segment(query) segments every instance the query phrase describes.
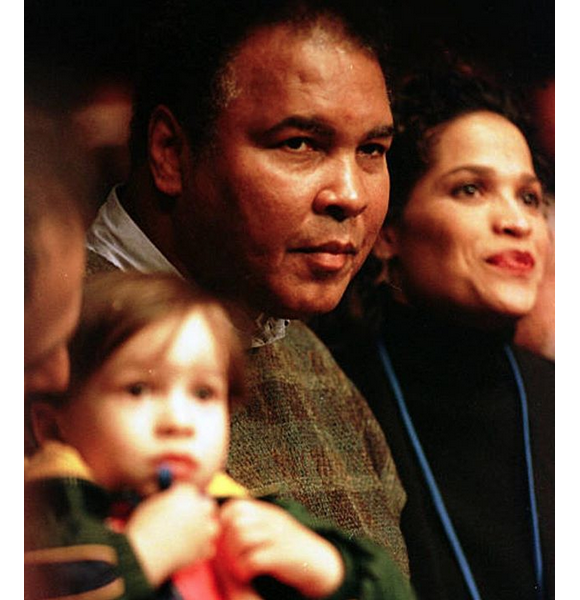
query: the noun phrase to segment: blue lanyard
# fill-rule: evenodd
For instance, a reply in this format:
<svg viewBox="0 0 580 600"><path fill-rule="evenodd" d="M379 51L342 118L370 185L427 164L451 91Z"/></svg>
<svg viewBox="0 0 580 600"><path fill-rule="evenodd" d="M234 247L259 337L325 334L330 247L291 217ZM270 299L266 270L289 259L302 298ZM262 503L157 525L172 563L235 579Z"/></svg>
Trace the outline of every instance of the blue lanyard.
<svg viewBox="0 0 580 600"><path fill-rule="evenodd" d="M481 600L481 596L456 532L421 444L410 415L399 383L386 348L382 340L378 340L377 345L384 369L392 389L399 408L400 414L426 481L431 497L457 561L467 587L473 600ZM531 515L531 522L534 551L534 564L536 576L536 584L537 598L541 600L544 596L543 587L543 569L540 540L539 523L534 483L527 397L520 371L510 346L505 345L505 351L513 373L520 398L523 428L526 466Z"/></svg>

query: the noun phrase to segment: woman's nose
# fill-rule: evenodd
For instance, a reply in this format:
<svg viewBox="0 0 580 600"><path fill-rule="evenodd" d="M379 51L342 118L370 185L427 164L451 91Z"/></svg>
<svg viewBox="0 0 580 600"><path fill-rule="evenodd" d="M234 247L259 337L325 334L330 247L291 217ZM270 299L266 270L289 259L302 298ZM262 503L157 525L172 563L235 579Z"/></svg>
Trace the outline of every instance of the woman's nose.
<svg viewBox="0 0 580 600"><path fill-rule="evenodd" d="M517 237L526 237L532 232L532 220L527 208L519 198L504 197L496 205L493 225L495 233Z"/></svg>

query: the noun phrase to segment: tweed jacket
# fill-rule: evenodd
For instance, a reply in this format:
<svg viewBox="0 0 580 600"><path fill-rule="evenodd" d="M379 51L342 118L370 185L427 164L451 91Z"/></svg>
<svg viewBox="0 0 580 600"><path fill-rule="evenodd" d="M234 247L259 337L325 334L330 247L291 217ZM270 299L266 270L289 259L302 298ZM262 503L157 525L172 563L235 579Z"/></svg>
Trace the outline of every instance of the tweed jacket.
<svg viewBox="0 0 580 600"><path fill-rule="evenodd" d="M407 552L399 526L400 515L406 499L391 453L379 424L361 394L340 369L326 348L306 325L298 321L292 321L283 339L248 351L248 403L232 415L230 452L227 467L228 473L254 496L274 495L279 498L295 500L302 504L315 516L332 522L351 535L367 537L386 548L402 572L408 576ZM97 272L117 268L100 256L89 250L87 270L89 276Z"/></svg>

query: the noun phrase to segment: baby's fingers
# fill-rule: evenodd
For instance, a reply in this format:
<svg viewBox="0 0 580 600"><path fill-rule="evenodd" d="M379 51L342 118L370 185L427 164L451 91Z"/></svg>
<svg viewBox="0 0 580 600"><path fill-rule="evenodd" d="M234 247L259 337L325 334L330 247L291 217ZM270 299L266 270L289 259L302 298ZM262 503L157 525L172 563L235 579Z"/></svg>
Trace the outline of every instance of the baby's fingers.
<svg viewBox="0 0 580 600"><path fill-rule="evenodd" d="M268 574L270 570L272 558L272 552L268 545L264 544L255 546L247 546L243 551L236 554L227 554L229 561L230 559L229 567L237 579L242 582L248 582L259 575Z"/></svg>

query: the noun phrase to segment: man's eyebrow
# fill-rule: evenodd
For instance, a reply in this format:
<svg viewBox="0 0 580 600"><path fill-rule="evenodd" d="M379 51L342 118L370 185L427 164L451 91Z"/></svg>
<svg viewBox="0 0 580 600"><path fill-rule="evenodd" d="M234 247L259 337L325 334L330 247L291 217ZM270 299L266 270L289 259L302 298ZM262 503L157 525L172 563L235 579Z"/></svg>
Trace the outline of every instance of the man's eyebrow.
<svg viewBox="0 0 580 600"><path fill-rule="evenodd" d="M366 134L365 139L382 138L389 138L393 137L394 133L394 125L387 124L385 125L381 125L372 129Z"/></svg>
<svg viewBox="0 0 580 600"><path fill-rule="evenodd" d="M306 133L310 133L328 137L332 136L334 133L334 129L326 123L319 119L294 115L285 118L268 130L268 134L275 134L280 131L289 128L297 129Z"/></svg>
<svg viewBox="0 0 580 600"><path fill-rule="evenodd" d="M286 118L281 121L268 130L267 134L275 134L287 128L293 128L308 133L314 134L325 137L332 137L336 133L335 128L324 121L315 117L312 118L295 115ZM391 124L386 124L377 126L366 133L363 137L365 140L377 138L389 138L393 137L395 127Z"/></svg>

